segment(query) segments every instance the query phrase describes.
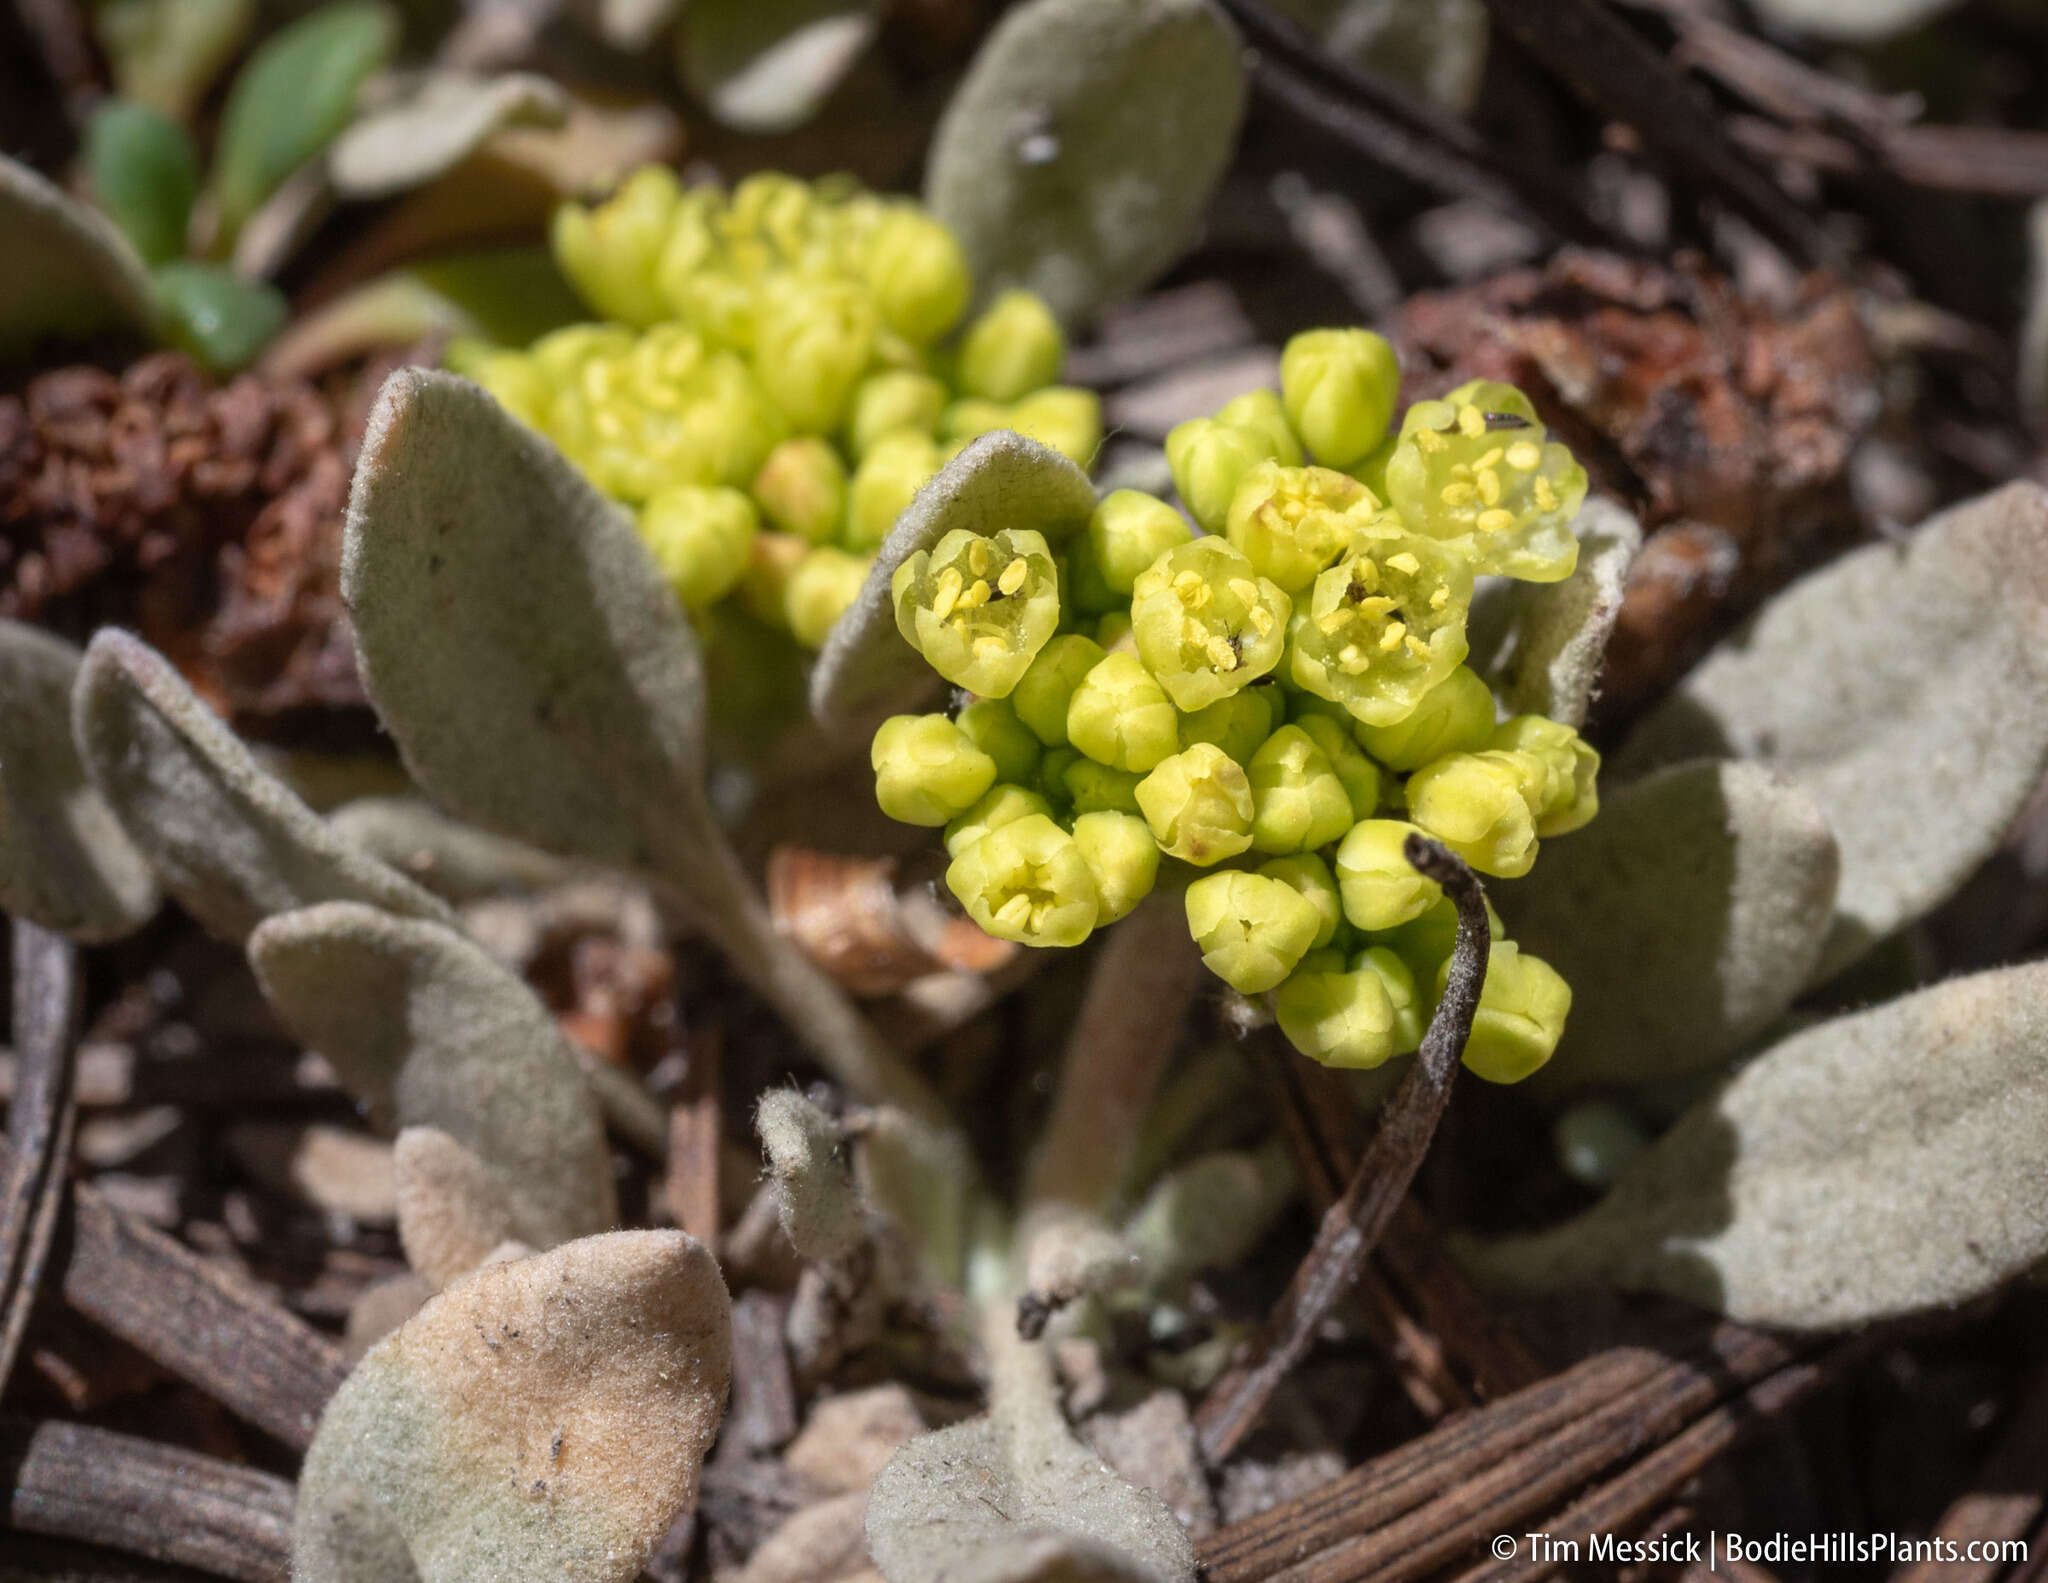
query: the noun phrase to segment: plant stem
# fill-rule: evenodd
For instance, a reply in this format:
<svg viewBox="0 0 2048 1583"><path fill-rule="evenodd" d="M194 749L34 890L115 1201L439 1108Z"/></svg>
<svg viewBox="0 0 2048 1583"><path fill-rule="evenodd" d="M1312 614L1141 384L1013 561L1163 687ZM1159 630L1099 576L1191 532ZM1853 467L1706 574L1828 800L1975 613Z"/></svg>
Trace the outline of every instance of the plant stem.
<svg viewBox="0 0 2048 1583"><path fill-rule="evenodd" d="M1446 986L1414 1064L1385 1110L1384 1119L1343 1194L1324 1215L1316 1239L1272 1313L1251 1358L1233 1367L1212 1389L1195 1419L1200 1449L1213 1466L1227 1457L1254 1425L1277 1385L1307 1352L1319 1326L1340 1296L1350 1288L1411 1182L1442 1115L1483 987L1491 945L1481 886L1470 869L1442 845L1411 834L1403 854L1416 870L1437 881L1457 905L1458 929Z"/></svg>

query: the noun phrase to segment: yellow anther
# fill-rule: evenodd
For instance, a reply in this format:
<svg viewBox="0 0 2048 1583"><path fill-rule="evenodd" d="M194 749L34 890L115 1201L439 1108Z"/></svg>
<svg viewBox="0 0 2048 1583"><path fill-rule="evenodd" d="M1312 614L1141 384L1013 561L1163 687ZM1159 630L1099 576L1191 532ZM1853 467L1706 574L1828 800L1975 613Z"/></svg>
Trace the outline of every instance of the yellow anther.
<svg viewBox="0 0 2048 1583"><path fill-rule="evenodd" d="M1259 596L1257 584L1248 579L1239 577L1230 579L1227 586L1232 594L1249 605L1257 604Z"/></svg>
<svg viewBox="0 0 2048 1583"><path fill-rule="evenodd" d="M986 604L992 596L992 590L985 578L977 578L961 597L960 607L964 609L977 609Z"/></svg>
<svg viewBox="0 0 2048 1583"><path fill-rule="evenodd" d="M1391 652L1400 647L1402 640L1407 634L1407 628L1404 622L1390 622L1380 639L1379 646L1382 652Z"/></svg>
<svg viewBox="0 0 2048 1583"><path fill-rule="evenodd" d="M1010 928L1021 930L1034 921L1032 905L1026 896L1019 894L1011 897L995 910L994 919Z"/></svg>
<svg viewBox="0 0 2048 1583"><path fill-rule="evenodd" d="M997 586L1004 595L1015 595L1023 588L1027 580L1029 568L1024 558L1020 557L1014 559L1006 566L998 579Z"/></svg>
<svg viewBox="0 0 2048 1583"><path fill-rule="evenodd" d="M1473 466L1476 470L1483 470L1491 468L1499 464L1503 457L1503 448L1495 445L1474 461Z"/></svg>
<svg viewBox="0 0 2048 1583"><path fill-rule="evenodd" d="M1202 585L1202 577L1196 572L1190 569L1178 572L1172 580L1172 587L1184 597L1189 590Z"/></svg>
<svg viewBox="0 0 2048 1583"><path fill-rule="evenodd" d="M1477 474L1477 485L1480 498L1489 507L1497 505L1502 491L1498 475L1489 468Z"/></svg>
<svg viewBox="0 0 2048 1583"><path fill-rule="evenodd" d="M1476 526L1481 532L1490 533L1501 531L1512 527L1514 523L1513 513L1500 507L1481 512L1476 521Z"/></svg>
<svg viewBox="0 0 2048 1583"><path fill-rule="evenodd" d="M1526 440L1521 440L1508 447L1505 454L1505 460L1510 467L1523 471L1534 469L1541 461L1541 453L1538 445Z"/></svg>
<svg viewBox="0 0 2048 1583"><path fill-rule="evenodd" d="M1411 633L1404 640L1404 645L1416 659L1426 660L1431 657L1429 647Z"/></svg>
<svg viewBox="0 0 2048 1583"><path fill-rule="evenodd" d="M949 567L940 574L934 592L932 608L935 616L942 621L951 613L960 600L963 580L958 570Z"/></svg>
<svg viewBox="0 0 2048 1583"><path fill-rule="evenodd" d="M1440 491L1440 498L1445 505L1455 507L1470 504L1476 493L1475 485L1467 482L1459 481L1444 486Z"/></svg>
<svg viewBox="0 0 2048 1583"><path fill-rule="evenodd" d="M1378 567L1371 559L1360 557L1354 564L1352 580L1358 586L1369 592L1376 592L1380 585L1380 575Z"/></svg>
<svg viewBox="0 0 2048 1583"><path fill-rule="evenodd" d="M1349 609L1339 608L1325 615L1315 618L1318 629L1327 636L1332 635L1353 619L1353 614Z"/></svg>
<svg viewBox="0 0 2048 1583"><path fill-rule="evenodd" d="M1340 669L1351 675L1361 674L1367 667L1369 662L1367 657L1357 645L1347 645L1338 655Z"/></svg>
<svg viewBox="0 0 2048 1583"><path fill-rule="evenodd" d="M982 577L987 573L990 562L990 547L985 539L976 539L969 546L967 556L969 568L975 577Z"/></svg>
<svg viewBox="0 0 2048 1583"><path fill-rule="evenodd" d="M1545 511L1553 511L1558 509L1560 503L1550 480L1539 475L1534 481L1533 492L1539 507Z"/></svg>
<svg viewBox="0 0 2048 1583"><path fill-rule="evenodd" d="M1414 437L1419 449L1426 453L1433 453L1445 449L1448 444L1447 438L1439 432L1424 429L1417 432Z"/></svg>
<svg viewBox="0 0 2048 1583"><path fill-rule="evenodd" d="M976 657L991 660L1002 658L1007 652L1007 646L1002 639L992 636L985 636L975 640L973 646Z"/></svg>
<svg viewBox="0 0 2048 1583"><path fill-rule="evenodd" d="M1402 551L1387 558L1387 565L1411 577L1419 574L1421 567L1420 561L1412 552Z"/></svg>
<svg viewBox="0 0 2048 1583"><path fill-rule="evenodd" d="M1362 615L1375 616L1396 609L1396 601L1389 596L1373 596L1359 601L1357 608Z"/></svg>
<svg viewBox="0 0 2048 1583"><path fill-rule="evenodd" d="M1432 610L1441 611L1446 607L1449 601L1449 589L1445 586L1441 586L1430 596L1429 603Z"/></svg>
<svg viewBox="0 0 2048 1583"><path fill-rule="evenodd" d="M1237 653L1225 639L1219 637L1210 639L1207 645L1207 655L1217 669L1228 672L1237 668L1239 661Z"/></svg>
<svg viewBox="0 0 2048 1583"><path fill-rule="evenodd" d="M1475 439L1486 433L1486 424L1484 414L1475 405L1464 404L1457 411L1457 425L1462 434Z"/></svg>
<svg viewBox="0 0 2048 1583"><path fill-rule="evenodd" d="M1254 606L1248 614L1249 623L1257 634L1262 637L1270 634L1274 627L1275 621L1271 613L1262 606Z"/></svg>

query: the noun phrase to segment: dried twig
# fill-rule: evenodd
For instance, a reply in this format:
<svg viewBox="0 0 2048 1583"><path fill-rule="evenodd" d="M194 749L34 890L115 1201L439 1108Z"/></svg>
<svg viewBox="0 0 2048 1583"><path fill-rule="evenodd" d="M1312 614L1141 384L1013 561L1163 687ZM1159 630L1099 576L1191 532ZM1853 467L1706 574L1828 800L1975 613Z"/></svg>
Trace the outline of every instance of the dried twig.
<svg viewBox="0 0 2048 1583"><path fill-rule="evenodd" d="M720 1156L723 1132L720 1080L722 1064L722 1037L716 1025L692 1029L688 1044L688 1068L683 1090L669 1111L667 1160L664 1169L664 1188L668 1207L677 1224L708 1247L717 1247L721 1226Z"/></svg>
<svg viewBox="0 0 2048 1583"><path fill-rule="evenodd" d="M1280 1381L1306 1353L1324 1316L1354 1281L1413 1178L1441 1116L1475 1014L1489 956L1490 939L1481 886L1471 870L1444 846L1412 834L1403 851L1409 864L1441 885L1456 905L1459 923L1446 986L1412 1067L1385 1110L1382 1122L1342 1197L1325 1213L1316 1239L1273 1312L1253 1358L1232 1368L1207 1396L1196 1419L1203 1454L1213 1463L1220 1462L1247 1434Z"/></svg>
<svg viewBox="0 0 2048 1583"><path fill-rule="evenodd" d="M33 1305L65 1195L65 1171L77 1110L73 1080L80 1000L77 951L68 941L22 918L13 924L14 1037L20 1059L8 1112L9 1165L0 1174L0 1388L9 1379Z"/></svg>
<svg viewBox="0 0 2048 1583"><path fill-rule="evenodd" d="M1601 0L1556 0L1537 8L1510 0L1486 0L1493 22L1597 112L1628 123L1680 173L1704 188L1721 195L1803 264L1837 267L1844 261L1841 247L1727 136L1716 116L1666 58Z"/></svg>
<svg viewBox="0 0 2048 1583"><path fill-rule="evenodd" d="M95 1428L60 1422L26 1423L0 1422L0 1468L6 1471L0 1526L19 1531L83 1541L249 1583L281 1583L288 1576L293 1488L286 1480L185 1450Z"/></svg>
<svg viewBox="0 0 2048 1583"><path fill-rule="evenodd" d="M1888 175L1907 185L1978 197L2026 199L2048 194L2048 133L1970 126L1915 126L1889 129L1868 146L1814 127L1786 126L1762 117L1730 116L1727 129L1733 142L1762 157L1792 160L1835 175Z"/></svg>
<svg viewBox="0 0 2048 1583"><path fill-rule="evenodd" d="M1724 1323L1698 1344L1670 1355L1644 1347L1614 1348L1489 1406L1447 1422L1434 1431L1315 1490L1215 1534L1201 1546L1209 1583L1264 1583L1285 1577L1289 1583L1406 1583L1457 1560L1471 1544L1540 1513L1593 1476L1643 1448L1669 1438L1724 1397L1760 1381L1793 1361L1791 1345L1760 1333Z"/></svg>

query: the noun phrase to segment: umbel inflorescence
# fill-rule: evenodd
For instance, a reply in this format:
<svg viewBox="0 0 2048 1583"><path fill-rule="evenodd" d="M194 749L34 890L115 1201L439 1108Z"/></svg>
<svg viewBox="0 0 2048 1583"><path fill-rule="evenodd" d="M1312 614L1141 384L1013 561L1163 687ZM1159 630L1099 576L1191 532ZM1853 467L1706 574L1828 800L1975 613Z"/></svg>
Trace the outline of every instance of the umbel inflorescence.
<svg viewBox="0 0 2048 1583"><path fill-rule="evenodd" d="M1453 905L1403 858L1404 839L1419 828L1492 877L1526 874L1543 840L1582 827L1597 811L1597 756L1569 726L1534 714L1502 719L1488 684L1463 662L1476 576L1556 582L1573 572L1586 476L1515 388L1479 381L1410 407L1390 437L1398 374L1390 346L1366 330L1316 330L1293 338L1282 355L1280 392L1255 391L1171 432L1166 451L1186 518L1165 500L1128 489L1104 497L1083 532L1056 544L1033 530L953 531L895 571L893 593L899 631L965 699L954 713L890 718L872 741L877 798L893 818L945 829L948 887L984 930L1033 946L1069 946L1124 916L1161 882L1184 886L1186 920L1210 970L1245 996L1264 995L1295 1048L1332 1066L1370 1068L1417 1047L1447 969L1456 927ZM1518 1081L1547 1060L1562 1032L1571 991L1549 966L1499 937L1465 1063L1493 1081Z"/></svg>
<svg viewBox="0 0 2048 1583"><path fill-rule="evenodd" d="M595 210L570 204L558 213L551 238L558 265L605 322L564 327L522 351L458 343L448 357L526 423L548 435L603 491L636 508L642 535L687 609L700 613L728 598L815 649L861 587L881 542L916 492L969 440L998 428L1023 432L1086 465L1101 439L1100 403L1092 392L1057 385L1066 351L1058 321L1033 294L1006 291L963 328L972 288L967 263L953 235L912 200L874 195L843 179L806 183L771 173L748 178L729 194L710 186L684 188L666 167L646 167Z"/></svg>

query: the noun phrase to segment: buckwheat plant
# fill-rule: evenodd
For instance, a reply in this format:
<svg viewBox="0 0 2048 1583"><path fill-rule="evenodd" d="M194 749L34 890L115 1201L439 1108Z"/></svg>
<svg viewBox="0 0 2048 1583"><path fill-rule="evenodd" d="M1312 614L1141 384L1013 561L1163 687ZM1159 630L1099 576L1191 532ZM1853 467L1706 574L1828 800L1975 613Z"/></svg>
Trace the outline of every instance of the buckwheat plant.
<svg viewBox="0 0 2048 1583"><path fill-rule="evenodd" d="M1300 1052L1333 1067L1370 1068L1416 1049L1444 981L1455 931L1454 905L1403 856L1411 834L1433 836L1481 874L1511 880L1529 873L1543 841L1581 828L1598 810L1598 756L1568 723L1507 711L1465 659L1477 576L1557 583L1574 572L1586 475L1515 388L1479 381L1410 407L1391 436L1399 370L1388 343L1364 329L1321 329L1294 337L1281 358L1281 391L1252 391L1169 434L1166 450L1185 517L1168 502L1128 488L1103 497L1084 532L1053 546L1034 530L954 531L895 570L892 591L898 631L959 694L957 714L896 715L873 738L878 800L894 818L945 828L948 887L985 931L1030 946L1074 945L1128 913L1157 885L1182 890L1187 926L1209 971L1243 996L1265 996L1282 1031ZM1572 992L1558 972L1503 938L1497 938L1464 1064L1490 1081L1517 1082L1547 1062L1563 1031ZM1006 323L1025 314L1002 304L968 335L958 366ZM1047 370L1006 345L1013 387Z"/></svg>

